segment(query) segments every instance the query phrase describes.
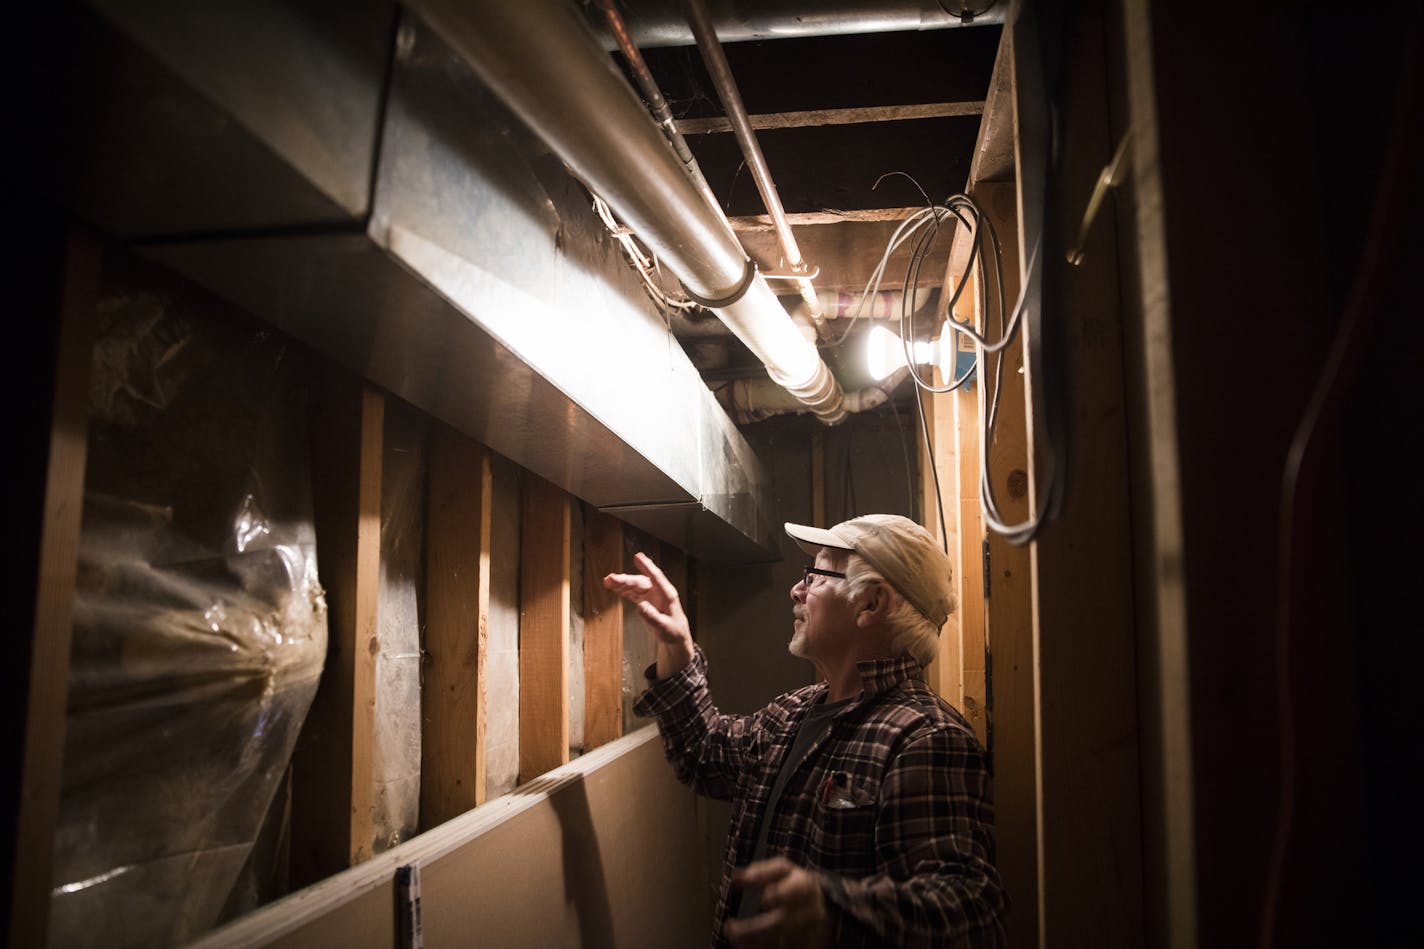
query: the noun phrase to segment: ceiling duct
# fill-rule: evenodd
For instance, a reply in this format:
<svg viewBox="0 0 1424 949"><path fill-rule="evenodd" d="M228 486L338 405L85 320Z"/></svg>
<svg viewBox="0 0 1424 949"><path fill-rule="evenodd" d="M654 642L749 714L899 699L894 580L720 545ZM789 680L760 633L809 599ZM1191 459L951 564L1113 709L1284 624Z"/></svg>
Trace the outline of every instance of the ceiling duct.
<svg viewBox="0 0 1424 949"><path fill-rule="evenodd" d="M39 95L23 96L20 128L57 131L24 136L21 166L35 171L32 186L93 227L183 274L568 492L708 562L745 562L777 556L771 501L759 460L701 380L567 168L508 111L464 62L417 19L384 0L361 0L315 9L299 0L248 0L213 18L193 13L183 0L97 0L100 10L63 3L48 10L31 42L49 54L22 60L25 90L74 87L56 104Z"/></svg>
<svg viewBox="0 0 1424 949"><path fill-rule="evenodd" d="M715 312L765 365L769 376L829 425L839 421L847 414L841 389L813 345L800 333L745 253L723 215L708 206L684 168L573 4L560 0L490 0L472 4L457 0L418 0L413 5L441 37L458 52L515 114L533 129L591 189L597 192L679 278L691 297Z"/></svg>

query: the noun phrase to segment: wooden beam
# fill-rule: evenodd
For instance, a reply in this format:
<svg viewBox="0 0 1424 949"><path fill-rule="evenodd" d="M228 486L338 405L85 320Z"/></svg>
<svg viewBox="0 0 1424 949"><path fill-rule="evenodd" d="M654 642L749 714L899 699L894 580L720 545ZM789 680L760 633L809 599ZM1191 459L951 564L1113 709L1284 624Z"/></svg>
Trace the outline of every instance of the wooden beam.
<svg viewBox="0 0 1424 949"><path fill-rule="evenodd" d="M921 397L933 452L933 466L922 431L918 435L921 497L920 502L921 523L944 544L953 564L957 560L959 510L955 500L958 490L954 435L954 406L952 393L922 393ZM940 631L938 656L926 671L926 680L943 698L957 708L962 708L963 690L961 659L961 602L958 590L959 572L956 565L954 583L956 607ZM933 374L936 385L943 385L944 381L936 367ZM942 531L939 506L942 500L944 506ZM937 491L935 472L939 478Z"/></svg>
<svg viewBox="0 0 1424 949"><path fill-rule="evenodd" d="M1058 514L1032 545L1035 638L1038 661L1039 832L1041 945L1089 942L1102 947L1143 945L1143 877L1137 688L1121 315L1114 221L1101 215L1087 243L1083 265L1070 268L1058 254L1046 255L1043 265L1056 271L1043 285L1058 290L1042 307L1053 314L1062 343L1062 391L1043 393L1043 399L1062 398L1059 410L1073 436L1071 456L1055 459L1067 486ZM1064 211L1050 218L1058 232L1044 237L1044 247L1069 247L1100 171L1113 154L1106 101L1105 26L1102 18L1076 11L1067 18L1061 122L1064 138L1046 190ZM1034 132L1025 111L1019 118L1019 203L1026 210L1033 192L1025 162ZM1045 438L1033 417L1029 429L1029 457L1037 457L1033 444ZM1015 60L1029 62L1034 53L1017 45L1025 36L1015 27ZM1030 468L1029 501L1045 488ZM1040 384L1030 362L1026 382L1030 396ZM1020 212L1030 235L1036 230L1032 215Z"/></svg>
<svg viewBox="0 0 1424 949"><path fill-rule="evenodd" d="M328 658L293 761L292 878L295 887L306 885L370 857L375 843L373 758L375 663L379 651L377 613L380 559L380 510L384 412L384 395L358 378L332 365L314 371L311 419L312 468L319 571L329 607Z"/></svg>
<svg viewBox="0 0 1424 949"><path fill-rule="evenodd" d="M1011 43L1001 40L983 110L983 115L972 158L969 181L973 184L1014 179L1016 165L1015 98L1014 73ZM1001 36L1008 37L1012 28L1006 28Z"/></svg>
<svg viewBox="0 0 1424 949"><path fill-rule="evenodd" d="M753 130L830 126L979 115L984 111L985 101L961 101L889 106L816 110L750 115L748 119ZM677 130L684 135L732 132L734 127L725 115L700 119L683 119L676 122Z"/></svg>
<svg viewBox="0 0 1424 949"><path fill-rule="evenodd" d="M25 716L22 724L22 746L10 892L9 946L41 946L46 943L55 828L59 815L74 600L87 449L88 394L96 308L103 252L95 238L72 233L65 245L58 313L40 320L40 337L49 328L53 335L42 344L45 368L13 366L14 372L45 372L49 390L28 394L47 405L48 434L40 458L11 458L7 465L44 468L37 475L43 484L37 541L25 553L38 553L35 574L17 570L20 576L36 580L33 587L15 592L33 605Z"/></svg>
<svg viewBox="0 0 1424 949"><path fill-rule="evenodd" d="M571 610L570 593L571 508L569 495L533 473L526 473L523 486L521 559L520 674L520 783L526 782L569 760L569 721L568 666Z"/></svg>
<svg viewBox="0 0 1424 949"><path fill-rule="evenodd" d="M427 500L426 543L426 621L422 730L420 827L427 830L475 807L485 800L486 661L489 615L492 512L492 476L488 451L465 435L437 422L431 432Z"/></svg>
<svg viewBox="0 0 1424 949"><path fill-rule="evenodd" d="M586 752L620 737L623 732L622 674L623 662L623 612L621 599L603 586L602 579L608 572L623 572L623 522L590 507L585 512L583 561L584 649L585 704L584 711L584 748Z"/></svg>
<svg viewBox="0 0 1424 949"><path fill-rule="evenodd" d="M857 292L863 290L901 221L895 220L859 221L831 224L793 225L794 235L806 261L821 269L815 283L819 291L843 290ZM782 252L773 232L744 230L736 234L743 247L763 270L779 270ZM950 231L942 227L926 254L919 272L918 286L924 289L939 288L948 259ZM900 289L915 240L905 241L890 257L881 289Z"/></svg>
<svg viewBox="0 0 1424 949"><path fill-rule="evenodd" d="M924 210L923 206L916 207L844 210L828 209L817 212L786 213L787 222L793 226L835 224L865 222L903 221L915 213ZM728 218L733 231L773 231L775 226L769 215L747 215Z"/></svg>

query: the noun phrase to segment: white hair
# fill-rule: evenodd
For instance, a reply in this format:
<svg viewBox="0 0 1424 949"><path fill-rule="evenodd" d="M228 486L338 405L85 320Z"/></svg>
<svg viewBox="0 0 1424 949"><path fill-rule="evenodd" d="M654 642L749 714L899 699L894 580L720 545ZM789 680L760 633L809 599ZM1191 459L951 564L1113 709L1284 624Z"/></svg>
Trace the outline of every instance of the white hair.
<svg viewBox="0 0 1424 949"><path fill-rule="evenodd" d="M890 605L885 618L890 652L894 656L909 654L924 668L938 655L939 628L913 605L888 581L858 554L850 552L843 569L847 576L843 594L852 602L856 602L869 593L873 585L883 582L890 595Z"/></svg>

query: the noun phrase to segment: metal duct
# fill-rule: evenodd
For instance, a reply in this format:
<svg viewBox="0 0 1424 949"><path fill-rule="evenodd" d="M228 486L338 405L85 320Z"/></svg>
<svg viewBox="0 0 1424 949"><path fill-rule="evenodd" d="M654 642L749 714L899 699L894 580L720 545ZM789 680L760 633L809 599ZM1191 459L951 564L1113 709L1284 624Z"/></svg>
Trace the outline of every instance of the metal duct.
<svg viewBox="0 0 1424 949"><path fill-rule="evenodd" d="M306 0L246 0L217 18L188 17L184 0L97 1L121 14L111 21L80 5L58 4L31 39L46 55L22 61L28 89L52 89L61 78L74 84L56 115L38 94L22 99L22 167L55 169L27 184L103 233L137 239L140 251L581 499L704 561L746 563L778 556L772 501L760 461L684 355L565 165L521 125L458 57L414 16L378 0L353 0L317 14Z"/></svg>
<svg viewBox="0 0 1424 949"><path fill-rule="evenodd" d="M565 0L491 0L473 4L458 0L417 0L413 5L504 102L526 123L620 216L678 277L690 293L719 315L767 368L768 374L829 425L846 416L841 389L812 344L805 340L748 259L725 218L706 203L638 99L573 5Z"/></svg>

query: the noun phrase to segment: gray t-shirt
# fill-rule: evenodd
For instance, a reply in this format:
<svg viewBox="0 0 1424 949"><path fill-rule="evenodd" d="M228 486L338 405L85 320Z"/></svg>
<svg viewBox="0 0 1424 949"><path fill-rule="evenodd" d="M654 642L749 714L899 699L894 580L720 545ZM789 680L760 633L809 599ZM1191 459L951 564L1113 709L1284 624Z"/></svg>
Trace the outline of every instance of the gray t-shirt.
<svg viewBox="0 0 1424 949"><path fill-rule="evenodd" d="M806 753L829 729L832 720L836 714L851 703L851 698L832 703L818 702L809 708L784 759L761 816L751 862L767 859L767 842L773 816L788 780L804 760ZM735 918L747 918L759 914L760 891L748 890L743 893Z"/></svg>

